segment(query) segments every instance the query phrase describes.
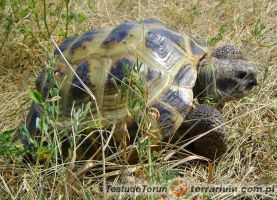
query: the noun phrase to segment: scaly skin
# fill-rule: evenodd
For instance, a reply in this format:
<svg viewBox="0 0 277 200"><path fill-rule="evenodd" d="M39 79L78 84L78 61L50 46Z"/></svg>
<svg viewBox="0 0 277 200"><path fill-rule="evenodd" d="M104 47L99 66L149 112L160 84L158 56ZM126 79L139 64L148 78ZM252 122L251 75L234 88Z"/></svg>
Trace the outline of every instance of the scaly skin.
<svg viewBox="0 0 277 200"><path fill-rule="evenodd" d="M178 128L177 134L181 136L183 133L183 141L187 141L214 128L218 127L217 129L205 135L194 142L188 146L188 149L194 153L208 158L212 160L221 156L226 152L227 148L227 135L226 126L222 125L223 121L222 117L219 111L204 104L200 104L195 106L195 107L187 116L185 120L179 129Z"/></svg>

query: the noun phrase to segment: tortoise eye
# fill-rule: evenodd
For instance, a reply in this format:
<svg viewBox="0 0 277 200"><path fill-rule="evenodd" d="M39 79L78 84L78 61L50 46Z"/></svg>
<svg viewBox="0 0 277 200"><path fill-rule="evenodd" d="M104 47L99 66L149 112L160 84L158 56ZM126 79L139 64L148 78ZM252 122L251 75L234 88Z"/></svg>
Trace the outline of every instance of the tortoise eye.
<svg viewBox="0 0 277 200"><path fill-rule="evenodd" d="M247 76L247 72L243 71L239 71L236 76L238 77L236 78L243 79Z"/></svg>

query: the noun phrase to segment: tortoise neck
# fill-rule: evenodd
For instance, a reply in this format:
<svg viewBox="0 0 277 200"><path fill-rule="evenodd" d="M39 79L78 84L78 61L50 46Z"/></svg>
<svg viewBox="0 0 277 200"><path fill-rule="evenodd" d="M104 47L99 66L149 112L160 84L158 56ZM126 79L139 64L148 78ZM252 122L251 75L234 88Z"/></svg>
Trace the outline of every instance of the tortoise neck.
<svg viewBox="0 0 277 200"><path fill-rule="evenodd" d="M216 101L217 97L216 87L216 83L215 79L216 75L215 69L213 65L213 61L211 58L207 57L203 59L199 62L197 78L195 85L193 89L194 98L196 98L200 100L204 97L210 98Z"/></svg>

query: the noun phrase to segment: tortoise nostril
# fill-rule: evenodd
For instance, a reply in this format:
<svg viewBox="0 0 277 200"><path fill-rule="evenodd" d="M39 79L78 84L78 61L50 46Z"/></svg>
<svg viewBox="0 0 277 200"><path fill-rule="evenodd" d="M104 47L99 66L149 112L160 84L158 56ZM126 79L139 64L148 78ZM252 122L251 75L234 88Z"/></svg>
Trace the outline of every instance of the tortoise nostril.
<svg viewBox="0 0 277 200"><path fill-rule="evenodd" d="M247 76L247 72L243 71L238 71L236 76L238 77L236 78L243 79Z"/></svg>

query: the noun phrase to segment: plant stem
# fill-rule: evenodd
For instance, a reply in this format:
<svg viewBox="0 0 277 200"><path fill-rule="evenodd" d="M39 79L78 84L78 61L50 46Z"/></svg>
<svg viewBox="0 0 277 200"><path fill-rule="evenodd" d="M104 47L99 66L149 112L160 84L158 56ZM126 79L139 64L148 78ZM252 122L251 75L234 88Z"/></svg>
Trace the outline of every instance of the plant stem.
<svg viewBox="0 0 277 200"><path fill-rule="evenodd" d="M47 21L46 6L46 0L43 0L43 7L44 9L43 14L44 16L43 17L44 23L47 33L48 38L50 38L51 35L48 27Z"/></svg>
<svg viewBox="0 0 277 200"><path fill-rule="evenodd" d="M70 19L69 18L69 4L70 0L65 0L66 4L66 17L65 32L65 38L67 38L68 32L68 27Z"/></svg>

